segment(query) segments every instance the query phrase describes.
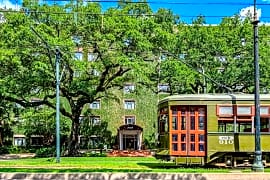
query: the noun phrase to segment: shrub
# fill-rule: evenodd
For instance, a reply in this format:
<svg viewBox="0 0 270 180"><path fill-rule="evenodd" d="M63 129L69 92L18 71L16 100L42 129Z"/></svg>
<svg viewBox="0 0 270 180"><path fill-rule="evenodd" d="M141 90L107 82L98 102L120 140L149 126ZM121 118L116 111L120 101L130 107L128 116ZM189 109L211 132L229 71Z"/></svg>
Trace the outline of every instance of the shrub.
<svg viewBox="0 0 270 180"><path fill-rule="evenodd" d="M8 147L2 146L4 147L0 147L0 154L8 154L9 152Z"/></svg>
<svg viewBox="0 0 270 180"><path fill-rule="evenodd" d="M24 153L28 153L29 151L27 148L23 147L13 146L12 146L8 147L8 149L9 153L14 154Z"/></svg>
<svg viewBox="0 0 270 180"><path fill-rule="evenodd" d="M54 148L47 147L45 148L41 148L36 150L36 157L55 157L56 155L56 149Z"/></svg>
<svg viewBox="0 0 270 180"><path fill-rule="evenodd" d="M107 154L105 153L89 152L87 152L83 154L83 157L107 157Z"/></svg>

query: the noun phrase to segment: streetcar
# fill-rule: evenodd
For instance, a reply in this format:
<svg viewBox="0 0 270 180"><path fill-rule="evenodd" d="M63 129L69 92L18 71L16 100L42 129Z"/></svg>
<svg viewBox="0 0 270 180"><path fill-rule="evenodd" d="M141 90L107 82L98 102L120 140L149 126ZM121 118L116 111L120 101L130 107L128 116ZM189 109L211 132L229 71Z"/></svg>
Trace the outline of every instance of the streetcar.
<svg viewBox="0 0 270 180"><path fill-rule="evenodd" d="M178 165L210 165L231 167L250 166L253 164L255 148L255 118L254 94L183 94L169 96L159 101L158 108L158 149L155 155L158 159L173 161ZM260 94L260 138L263 164L267 166L270 161L270 94Z"/></svg>

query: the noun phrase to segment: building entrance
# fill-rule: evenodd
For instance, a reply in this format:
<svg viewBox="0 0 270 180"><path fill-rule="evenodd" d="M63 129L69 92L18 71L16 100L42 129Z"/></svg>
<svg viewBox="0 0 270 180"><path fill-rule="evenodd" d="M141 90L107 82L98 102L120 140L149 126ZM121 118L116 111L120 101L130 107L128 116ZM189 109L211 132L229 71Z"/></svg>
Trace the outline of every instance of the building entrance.
<svg viewBox="0 0 270 180"><path fill-rule="evenodd" d="M123 149L126 150L137 150L138 148L138 142L137 138L138 139L137 135L123 135Z"/></svg>
<svg viewBox="0 0 270 180"><path fill-rule="evenodd" d="M119 149L122 150L141 150L142 144L142 133L143 129L140 127L136 125L128 124L129 125L124 125L120 126L118 130L119 144Z"/></svg>

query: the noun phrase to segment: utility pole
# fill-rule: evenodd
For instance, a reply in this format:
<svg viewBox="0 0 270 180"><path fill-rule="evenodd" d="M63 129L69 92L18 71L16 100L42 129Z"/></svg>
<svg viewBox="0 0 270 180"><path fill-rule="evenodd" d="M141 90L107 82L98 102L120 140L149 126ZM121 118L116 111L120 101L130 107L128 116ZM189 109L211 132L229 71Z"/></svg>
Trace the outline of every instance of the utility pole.
<svg viewBox="0 0 270 180"><path fill-rule="evenodd" d="M262 163L262 155L260 137L261 136L260 129L260 104L259 85L260 78L259 65L259 55L258 36L258 25L259 21L257 17L256 8L256 0L254 0L254 19L252 23L253 24L254 36L254 73L255 93L255 145L254 162L252 166L252 170L256 172L262 172L264 171L264 167Z"/></svg>
<svg viewBox="0 0 270 180"><path fill-rule="evenodd" d="M204 67L202 66L203 82L203 93L206 94L207 93L207 89L206 80Z"/></svg>
<svg viewBox="0 0 270 180"><path fill-rule="evenodd" d="M56 163L60 163L60 101L59 97L60 81L59 70L59 66L61 55L61 53L58 47L57 47L55 51L56 60L55 64L56 72ZM46 48L50 51L51 48L47 42L39 34L31 25L30 28L37 36L38 37L43 41L46 46Z"/></svg>
<svg viewBox="0 0 270 180"><path fill-rule="evenodd" d="M56 58L56 163L60 163L60 101L59 97L60 81L59 72L59 68L61 53L59 49L57 47L55 52Z"/></svg>

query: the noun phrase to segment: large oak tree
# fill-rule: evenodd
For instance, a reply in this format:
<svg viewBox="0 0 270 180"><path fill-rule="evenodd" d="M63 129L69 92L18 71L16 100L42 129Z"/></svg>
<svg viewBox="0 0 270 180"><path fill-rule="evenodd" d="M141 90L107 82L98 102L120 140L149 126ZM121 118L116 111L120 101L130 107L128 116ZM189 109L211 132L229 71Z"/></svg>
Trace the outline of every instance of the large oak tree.
<svg viewBox="0 0 270 180"><path fill-rule="evenodd" d="M116 8L111 8L103 13L99 4L90 2L86 3L78 2L73 4L71 3L64 6L53 5L51 6L25 1L24 8L19 12L7 12L4 14L6 22L1 24L0 30L1 36L0 66L1 90L1 97L9 101L17 103L25 107L32 107L42 105L46 105L55 110L55 78L56 47L60 48L61 54L60 61L62 74L60 87L61 103L60 111L62 115L67 117L72 121L71 126L68 151L69 155L76 155L78 151L78 143L80 122L79 120L84 107L88 104L100 98L113 96L111 89L122 88L125 82L136 81L136 77L140 77L140 81L147 82L151 69L147 68L151 64L152 58L158 49L155 45L155 40L159 35L159 31L154 32L152 31L160 25L150 16L144 16L152 13L147 4L131 4L123 2ZM83 58L78 60L74 54L77 51L83 53ZM34 101L33 98L39 98Z"/></svg>

